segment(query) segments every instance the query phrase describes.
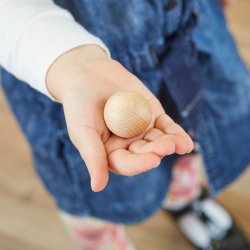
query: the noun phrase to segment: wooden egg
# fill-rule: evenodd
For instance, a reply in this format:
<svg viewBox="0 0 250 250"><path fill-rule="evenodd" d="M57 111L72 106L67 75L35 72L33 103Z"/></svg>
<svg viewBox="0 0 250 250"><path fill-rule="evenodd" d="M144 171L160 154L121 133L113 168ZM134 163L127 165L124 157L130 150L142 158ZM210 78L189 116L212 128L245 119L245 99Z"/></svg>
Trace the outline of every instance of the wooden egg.
<svg viewBox="0 0 250 250"><path fill-rule="evenodd" d="M122 91L118 92L109 98L105 106L104 111L104 119L106 124L110 131L118 136L125 138L130 138L135 137L143 133L148 127L151 121L152 117L152 112L151 107L145 97L138 93L133 91Z"/></svg>

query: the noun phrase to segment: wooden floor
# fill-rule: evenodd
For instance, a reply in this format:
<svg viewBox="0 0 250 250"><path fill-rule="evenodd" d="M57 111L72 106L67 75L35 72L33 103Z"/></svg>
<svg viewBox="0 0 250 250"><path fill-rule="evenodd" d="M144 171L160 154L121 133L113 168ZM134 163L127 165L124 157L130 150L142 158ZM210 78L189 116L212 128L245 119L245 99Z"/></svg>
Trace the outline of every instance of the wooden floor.
<svg viewBox="0 0 250 250"><path fill-rule="evenodd" d="M32 167L32 163L30 159L30 150L13 117L10 112L0 90L0 250L78 250L60 223L51 198L46 192L40 183ZM147 222L134 226L127 227L128 232L136 246L138 250L191 250L193 249L180 233L171 220L164 212L160 211ZM250 170L242 176L242 178L229 188L222 193L218 198L219 202L225 206L231 213L250 239ZM250 0L238 0L238 2L228 14L230 27L236 37L241 53L250 68Z"/></svg>

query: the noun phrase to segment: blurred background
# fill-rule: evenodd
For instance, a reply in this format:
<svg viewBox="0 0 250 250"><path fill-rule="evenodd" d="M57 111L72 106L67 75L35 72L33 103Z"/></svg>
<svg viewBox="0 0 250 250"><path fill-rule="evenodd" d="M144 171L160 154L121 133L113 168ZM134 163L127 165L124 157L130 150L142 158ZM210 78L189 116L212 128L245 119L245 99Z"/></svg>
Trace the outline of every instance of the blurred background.
<svg viewBox="0 0 250 250"><path fill-rule="evenodd" d="M29 147L7 105L2 92L0 88L0 250L78 250L61 224L54 206L53 201L42 186L32 166ZM127 227L127 231L138 250L193 250L192 246L188 243L178 230L169 216L162 211L160 211L146 222L141 224ZM244 173L240 179L221 193L217 198L218 202L224 206L231 214L250 240L250 169ZM250 0L238 0L229 11L227 14L229 27L234 35L241 54L250 69Z"/></svg>

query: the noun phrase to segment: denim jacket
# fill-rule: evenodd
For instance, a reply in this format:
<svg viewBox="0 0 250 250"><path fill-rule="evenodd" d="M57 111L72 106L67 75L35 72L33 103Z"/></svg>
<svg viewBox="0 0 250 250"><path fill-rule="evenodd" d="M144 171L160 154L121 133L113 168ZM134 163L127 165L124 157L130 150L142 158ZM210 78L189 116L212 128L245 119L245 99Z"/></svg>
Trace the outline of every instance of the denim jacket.
<svg viewBox="0 0 250 250"><path fill-rule="evenodd" d="M250 76L244 64L240 58L233 40L227 29L225 20L218 0L90 0L55 0L55 3L68 10L74 15L76 21L93 34L101 38L111 52L111 56L139 78L160 100L167 114L187 130L199 144L209 183L211 193L215 194L238 177L248 165L250 161ZM2 85L12 109L31 146L35 167L46 188L54 197L58 208L79 216L93 216L107 220L122 223L132 223L140 221L151 215L160 207L169 186L171 174L171 165L178 155L164 156L159 167L133 177L120 176L110 172L110 181L103 191L96 193L91 191L89 175L86 166L79 153L69 139L62 105L54 102L3 69L1 69Z"/></svg>

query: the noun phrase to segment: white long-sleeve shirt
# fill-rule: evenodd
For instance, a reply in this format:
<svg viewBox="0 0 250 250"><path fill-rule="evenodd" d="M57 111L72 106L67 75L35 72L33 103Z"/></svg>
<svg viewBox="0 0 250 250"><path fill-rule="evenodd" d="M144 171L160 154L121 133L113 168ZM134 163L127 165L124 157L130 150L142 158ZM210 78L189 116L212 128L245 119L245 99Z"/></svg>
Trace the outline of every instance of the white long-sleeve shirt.
<svg viewBox="0 0 250 250"><path fill-rule="evenodd" d="M47 90L45 82L47 71L55 60L64 53L78 46L89 44L95 44L101 47L110 55L109 51L100 39L94 36L76 22L73 17L69 12L54 4L53 0L0 0L0 65L19 79L29 84L34 88L53 99Z"/></svg>

